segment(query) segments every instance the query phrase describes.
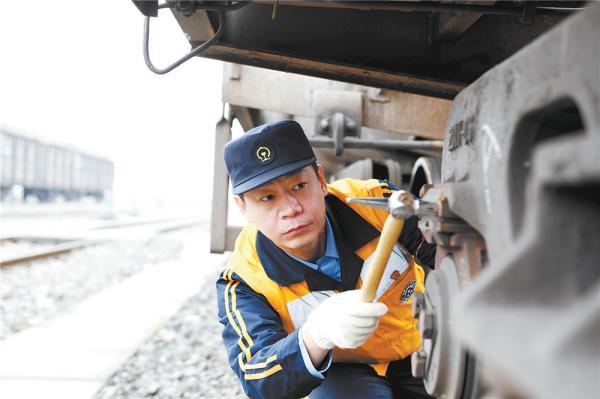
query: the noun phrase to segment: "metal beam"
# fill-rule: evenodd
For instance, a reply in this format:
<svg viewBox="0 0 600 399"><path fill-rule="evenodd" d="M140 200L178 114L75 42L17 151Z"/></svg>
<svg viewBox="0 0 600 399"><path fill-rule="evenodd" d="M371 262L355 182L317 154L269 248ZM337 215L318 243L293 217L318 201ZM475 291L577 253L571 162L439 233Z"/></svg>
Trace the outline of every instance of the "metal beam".
<svg viewBox="0 0 600 399"><path fill-rule="evenodd" d="M442 139L448 113L451 106L451 101L402 92L374 88L258 68L242 65L238 68L224 67L223 101L233 105L289 114L316 118L319 111L315 106L323 92L331 92L340 94L349 93L362 95L362 126L405 135L422 137L432 139Z"/></svg>
<svg viewBox="0 0 600 399"><path fill-rule="evenodd" d="M235 242L240 233L242 228L237 226L227 226L226 229L226 239L225 250L228 251L233 251L235 244Z"/></svg>
<svg viewBox="0 0 600 399"><path fill-rule="evenodd" d="M232 139L231 122L224 117L216 124L215 137L213 179L213 191L211 212L211 238L210 249L211 253L223 253L227 248L227 225L228 203L228 194L229 182L227 173L223 165L223 146Z"/></svg>
<svg viewBox="0 0 600 399"><path fill-rule="evenodd" d="M304 58L264 51L235 48L228 45L214 45L204 51L201 55L203 57L268 69L283 70L294 73L358 84L403 91L441 98L452 99L467 85L463 83L417 76L408 74L381 70ZM201 42L192 42L193 47L198 46Z"/></svg>
<svg viewBox="0 0 600 399"><path fill-rule="evenodd" d="M249 109L246 107L230 104L231 110L233 115L239 122L244 131L249 130L256 126L256 124Z"/></svg>
<svg viewBox="0 0 600 399"><path fill-rule="evenodd" d="M437 150L441 151L443 147L443 141L427 141L405 140L374 140L345 137L342 142L344 148L375 149L408 150L416 149ZM334 148L336 144L334 140L327 137L314 137L308 139L314 148Z"/></svg>

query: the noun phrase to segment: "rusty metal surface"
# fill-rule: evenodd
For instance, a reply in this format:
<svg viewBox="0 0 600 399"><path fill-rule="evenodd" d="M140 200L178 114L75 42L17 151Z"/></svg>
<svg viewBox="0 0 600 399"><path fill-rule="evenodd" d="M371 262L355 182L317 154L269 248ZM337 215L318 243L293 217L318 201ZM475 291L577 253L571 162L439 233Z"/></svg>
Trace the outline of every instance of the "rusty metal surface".
<svg viewBox="0 0 600 399"><path fill-rule="evenodd" d="M365 85L420 94L442 98L452 98L466 86L466 84L449 81L440 81L415 75L398 73L392 71L358 66L287 55L280 53L243 49L222 45L214 45L201 54L205 57L252 66L289 72L362 85Z"/></svg>
<svg viewBox="0 0 600 399"><path fill-rule="evenodd" d="M226 64L224 70L223 101L234 105L284 113L298 116L317 117L326 107L321 106L327 96L336 98L339 104L342 96L349 96L350 105L344 111L354 114L354 118L365 126L384 131L435 139L442 139L447 117L451 105L451 101L396 91L370 88L362 86L287 73L256 68L235 64Z"/></svg>

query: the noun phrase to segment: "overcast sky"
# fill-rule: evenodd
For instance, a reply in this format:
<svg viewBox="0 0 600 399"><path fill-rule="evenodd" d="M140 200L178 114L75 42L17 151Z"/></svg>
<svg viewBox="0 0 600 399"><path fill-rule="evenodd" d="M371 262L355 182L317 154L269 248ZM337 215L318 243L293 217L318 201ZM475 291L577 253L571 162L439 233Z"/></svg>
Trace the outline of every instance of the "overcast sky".
<svg viewBox="0 0 600 399"><path fill-rule="evenodd" d="M213 130L221 111L221 62L196 57L169 74L160 76L152 73L144 65L142 53L143 17L130 1L120 0L89 1L85 0L52 1L46 0L18 1L0 0L0 124L21 129L36 135L66 143L109 157L116 163L115 188L116 200L123 206L141 200L160 201L171 204L185 199L203 202L210 200L211 191ZM152 19L150 53L156 66L164 66L189 51L189 45L169 11L162 10L159 19Z"/></svg>

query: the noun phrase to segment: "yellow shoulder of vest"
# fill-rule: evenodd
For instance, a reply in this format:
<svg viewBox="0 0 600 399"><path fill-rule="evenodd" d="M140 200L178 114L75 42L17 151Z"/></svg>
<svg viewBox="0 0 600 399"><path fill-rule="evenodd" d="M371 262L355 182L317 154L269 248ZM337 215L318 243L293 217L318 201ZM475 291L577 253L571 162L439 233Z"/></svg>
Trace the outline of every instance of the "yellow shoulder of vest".
<svg viewBox="0 0 600 399"><path fill-rule="evenodd" d="M256 292L261 294L268 298L272 296L279 289L276 283L268 277L260 261L256 248L256 240L258 232L257 226L253 224L247 224L241 231L236 240L234 250L227 264L227 270L236 274L242 278L246 284Z"/></svg>
<svg viewBox="0 0 600 399"><path fill-rule="evenodd" d="M347 203L345 198L352 197L381 197L392 192L387 185L387 184L376 179L360 180L347 178L338 180L328 185L329 192L348 205L353 210L379 230L381 230L388 214L386 211L381 210L353 203Z"/></svg>
<svg viewBox="0 0 600 399"><path fill-rule="evenodd" d="M241 231L236 240L233 252L228 261L227 268L241 276L243 278L249 272L256 272L259 267L260 269L260 261L255 246L256 239L258 231L257 226L253 224L247 224Z"/></svg>

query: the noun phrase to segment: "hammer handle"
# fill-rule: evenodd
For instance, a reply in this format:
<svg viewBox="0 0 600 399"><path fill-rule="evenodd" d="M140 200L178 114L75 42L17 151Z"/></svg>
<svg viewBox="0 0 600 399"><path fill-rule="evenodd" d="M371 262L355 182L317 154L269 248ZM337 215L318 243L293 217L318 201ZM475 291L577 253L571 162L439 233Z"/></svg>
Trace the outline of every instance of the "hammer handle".
<svg viewBox="0 0 600 399"><path fill-rule="evenodd" d="M386 220L383 227L380 238L368 270L360 290L360 299L364 302L372 302L374 298L385 268L389 260L391 252L399 237L405 220L395 218L389 214Z"/></svg>

